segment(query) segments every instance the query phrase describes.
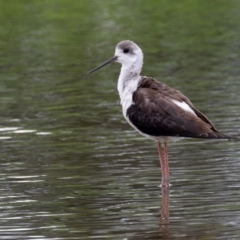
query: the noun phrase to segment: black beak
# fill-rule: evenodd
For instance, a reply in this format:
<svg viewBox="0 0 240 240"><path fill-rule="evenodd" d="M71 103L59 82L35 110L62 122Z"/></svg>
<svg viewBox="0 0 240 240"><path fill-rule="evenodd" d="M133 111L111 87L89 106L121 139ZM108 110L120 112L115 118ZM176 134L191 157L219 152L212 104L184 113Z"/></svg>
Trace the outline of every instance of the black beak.
<svg viewBox="0 0 240 240"><path fill-rule="evenodd" d="M112 62L116 61L118 57L116 56L114 56L99 66L95 68L88 72L88 74L89 74L107 65Z"/></svg>

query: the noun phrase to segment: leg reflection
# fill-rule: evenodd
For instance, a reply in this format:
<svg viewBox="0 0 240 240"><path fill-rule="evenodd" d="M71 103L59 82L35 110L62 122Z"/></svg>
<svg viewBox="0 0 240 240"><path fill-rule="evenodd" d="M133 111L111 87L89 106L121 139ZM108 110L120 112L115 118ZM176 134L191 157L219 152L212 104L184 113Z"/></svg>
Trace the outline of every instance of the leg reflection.
<svg viewBox="0 0 240 240"><path fill-rule="evenodd" d="M170 200L169 193L170 191L168 187L162 187L162 204L160 212L160 235L163 236L168 236L169 232L169 198Z"/></svg>

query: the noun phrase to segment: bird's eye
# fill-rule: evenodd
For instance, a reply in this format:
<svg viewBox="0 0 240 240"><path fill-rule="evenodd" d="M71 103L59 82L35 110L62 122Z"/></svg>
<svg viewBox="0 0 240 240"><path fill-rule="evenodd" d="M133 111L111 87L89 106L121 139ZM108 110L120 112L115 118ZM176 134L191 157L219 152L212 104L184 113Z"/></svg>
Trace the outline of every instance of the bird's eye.
<svg viewBox="0 0 240 240"><path fill-rule="evenodd" d="M128 53L129 51L128 47L127 49L126 47L123 51L124 53Z"/></svg>

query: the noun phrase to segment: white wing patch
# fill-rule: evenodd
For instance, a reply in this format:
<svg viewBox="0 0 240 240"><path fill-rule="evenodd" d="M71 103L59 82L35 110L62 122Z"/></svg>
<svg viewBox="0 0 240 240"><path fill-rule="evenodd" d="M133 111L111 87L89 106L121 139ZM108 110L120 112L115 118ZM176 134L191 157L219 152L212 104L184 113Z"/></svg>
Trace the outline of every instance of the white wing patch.
<svg viewBox="0 0 240 240"><path fill-rule="evenodd" d="M184 111L189 112L195 115L196 116L195 112L193 110L187 103L183 101L181 102L174 99L171 99L171 101L183 109Z"/></svg>

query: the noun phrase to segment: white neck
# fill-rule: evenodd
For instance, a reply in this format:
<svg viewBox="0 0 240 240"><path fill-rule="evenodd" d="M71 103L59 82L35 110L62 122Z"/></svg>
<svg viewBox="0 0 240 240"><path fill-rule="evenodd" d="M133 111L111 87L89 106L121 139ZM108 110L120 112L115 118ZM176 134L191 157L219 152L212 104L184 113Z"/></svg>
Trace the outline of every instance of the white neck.
<svg viewBox="0 0 240 240"><path fill-rule="evenodd" d="M134 84L131 82L133 82L137 83L133 85L137 85L140 80L140 75L143 63L143 60L138 58L135 62L130 65L123 64L121 68L121 71L118 80L118 90L121 100L122 98L122 96L126 88L130 88L129 87ZM135 88L134 92L136 90Z"/></svg>
<svg viewBox="0 0 240 240"><path fill-rule="evenodd" d="M142 61L141 64L133 64L129 66L123 65L122 66L120 74L118 81L118 90L120 97L124 117L127 119L127 117L126 113L128 108L134 103L132 99L133 92L137 89L139 82L141 78L140 74L142 66Z"/></svg>

